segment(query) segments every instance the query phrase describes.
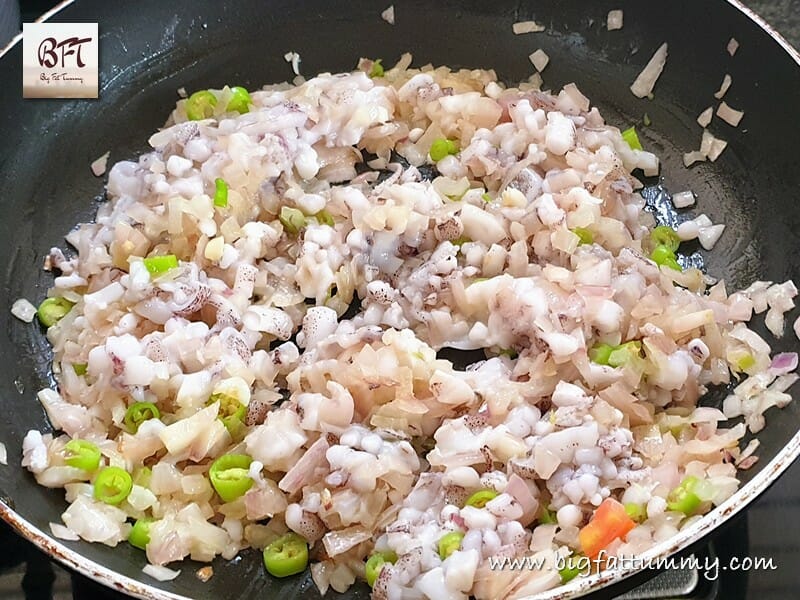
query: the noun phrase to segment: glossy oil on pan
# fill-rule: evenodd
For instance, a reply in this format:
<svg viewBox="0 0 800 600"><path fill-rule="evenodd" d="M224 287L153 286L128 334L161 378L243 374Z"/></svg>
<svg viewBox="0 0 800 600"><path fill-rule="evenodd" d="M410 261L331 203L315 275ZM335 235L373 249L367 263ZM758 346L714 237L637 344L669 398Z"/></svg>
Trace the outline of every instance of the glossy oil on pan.
<svg viewBox="0 0 800 600"><path fill-rule="evenodd" d="M34 393L50 383L48 346L41 329L13 319L8 309L15 298L42 299L52 278L41 269L43 257L75 223L91 219L103 194L103 181L92 176L88 164L109 149L112 162L136 156L173 107L180 86L190 91L232 83L253 87L293 77L283 55L290 50L301 54L303 73L351 70L361 56L383 58L386 65L410 50L416 65L428 63L495 69L502 79L511 83L531 75L528 54L540 47L551 56L544 83L554 89L574 80L613 125L626 126L648 114L653 124L641 134L646 145L662 158L663 183L674 190L692 189L713 221L727 223L726 233L706 260L709 271L738 287L756 279L800 281L800 203L794 200L800 185L797 145L800 138L800 56L758 18L733 1L539 0L527 3L507 1L395 0L396 25L388 25L379 15L389 2L317 0L243 0L235 3L201 0L190 3L168 3L151 0L127 3L80 0L66 3L47 18L61 22L98 22L101 36L99 100L22 100L21 43L12 44L0 59L0 183L0 261L6 306L1 312L0 439L8 448L9 464L0 468L0 512L18 531L65 564L116 589L141 598L313 598L318 594L309 575L280 582L265 574L259 552L247 551L233 561L216 560L214 578L203 584L193 574L200 565L186 561L177 580L158 584L140 572L146 561L141 552L124 543L115 548L49 538L48 522L57 522L66 505L60 492L40 488L20 465L21 441L28 429L49 427ZM756 467L741 474L746 484L732 498L674 538L650 550L646 556L665 556L691 547L763 492L800 452L800 407L794 402L780 412L769 410ZM694 118L708 106L725 73L734 77L729 100L748 115L737 131L722 124L717 134L730 142L719 161L684 170L680 154L699 146L700 130ZM618 570L578 579L540 598L567 598L589 593L605 596L630 584L633 573ZM657 46L669 42L669 59L652 101L636 99L627 89ZM530 19L547 25L546 33L516 36L510 31L513 22ZM625 29L609 33L604 26L608 10L624 9ZM772 347L777 351L796 349L798 343L790 331ZM367 598L370 590L363 584L350 589L346 598ZM724 50L731 36L741 44L734 58ZM711 395L704 402L720 402L721 394Z"/></svg>

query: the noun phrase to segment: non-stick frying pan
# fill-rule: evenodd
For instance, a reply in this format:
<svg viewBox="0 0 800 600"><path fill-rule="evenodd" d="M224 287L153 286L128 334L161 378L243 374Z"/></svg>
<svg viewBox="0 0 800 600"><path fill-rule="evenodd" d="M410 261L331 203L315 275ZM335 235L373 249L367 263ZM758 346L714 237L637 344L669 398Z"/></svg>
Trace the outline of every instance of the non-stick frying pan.
<svg viewBox="0 0 800 600"><path fill-rule="evenodd" d="M216 561L214 578L203 584L194 575L197 564L186 563L175 582L157 583L141 573L144 554L124 543L117 548L51 539L48 526L65 509L62 493L42 488L19 466L21 441L27 429L49 427L34 392L53 382L48 374L50 352L42 331L13 319L8 310L14 298L42 299L51 279L41 268L43 255L77 222L91 219L103 195L103 181L91 175L88 163L110 149L112 162L144 152L148 136L162 124L182 86L189 90L233 84L253 86L292 78L283 53L299 51L304 74L352 69L360 56L383 57L385 65L410 50L416 62L494 68L502 79L513 83L531 74L528 54L540 47L552 57L544 78L552 89L575 80L613 125L639 124L646 112L653 124L639 130L644 143L663 158L662 181L673 190L691 189L699 195L699 210L728 225L724 236L706 260L709 271L740 287L755 279L800 281L800 163L797 150L800 139L800 56L759 20L734 1L549 0L517 1L394 0L396 23L393 27L379 18L389 2L314 0L196 0L192 2L78 0L50 16L54 22L99 22L101 83L99 100L23 100L21 92L21 42L10 48L0 60L0 191L0 262L5 298L1 312L0 440L9 448L9 465L0 468L0 513L22 533L65 564L112 587L146 598L314 597L317 593L309 576L277 581L265 574L258 552L245 552L234 561ZM746 484L733 498L680 535L652 551L664 556L690 547L747 505L781 473L800 452L800 407L794 402L781 411L769 410L756 467L741 474ZM738 130L715 121L714 133L730 142L728 149L716 163L704 163L687 170L681 165L681 153L698 147L701 131L694 118L707 107L726 72L734 79L726 100L747 113ZM669 43L669 60L651 101L637 99L627 89L654 50L664 41ZM565 597L601 589L631 573L612 573L580 579L546 597ZM548 26L546 33L513 36L511 23L532 18ZM624 9L625 29L609 33L604 25L608 10ZM789 327L785 337L773 345L776 350L796 349L797 341ZM366 598L369 590L361 584L348 592L348 598ZM734 58L725 49L731 36L741 44ZM722 391L705 401L720 402Z"/></svg>

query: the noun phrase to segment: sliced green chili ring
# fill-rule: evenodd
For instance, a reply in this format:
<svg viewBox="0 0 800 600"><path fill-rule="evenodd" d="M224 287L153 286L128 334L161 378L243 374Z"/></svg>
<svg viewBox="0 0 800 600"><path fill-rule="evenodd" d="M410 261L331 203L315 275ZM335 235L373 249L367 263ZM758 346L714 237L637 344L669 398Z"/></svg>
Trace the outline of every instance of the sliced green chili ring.
<svg viewBox="0 0 800 600"><path fill-rule="evenodd" d="M636 503L625 503L624 508L627 515L633 520L640 523L646 519L646 506L642 504Z"/></svg>
<svg viewBox="0 0 800 600"><path fill-rule="evenodd" d="M542 513L538 520L540 524L557 524L557 519L554 511L549 510L549 509L545 507L542 509Z"/></svg>
<svg viewBox="0 0 800 600"><path fill-rule="evenodd" d="M636 131L635 127L632 127L621 132L624 140L629 146L632 150L643 150L643 148Z"/></svg>
<svg viewBox="0 0 800 600"><path fill-rule="evenodd" d="M305 215L298 209L286 206L282 206L279 216L280 221L287 232L292 235L296 235L306 226L307 222Z"/></svg>
<svg viewBox="0 0 800 600"><path fill-rule="evenodd" d="M589 229L581 227L577 227L573 229L572 228L572 232L579 237L579 245L591 245L594 241L593 233Z"/></svg>
<svg viewBox="0 0 800 600"><path fill-rule="evenodd" d="M333 217L327 210L323 209L314 215L318 223L326 225L333 227L335 226L335 221Z"/></svg>
<svg viewBox="0 0 800 600"><path fill-rule="evenodd" d="M605 343L595 344L589 351L588 355L591 361L597 364L608 365L610 356L615 349L615 347Z"/></svg>
<svg viewBox="0 0 800 600"><path fill-rule="evenodd" d="M76 375L81 376L86 375L88 367L87 363L72 363L73 370Z"/></svg>
<svg viewBox="0 0 800 600"><path fill-rule="evenodd" d="M465 502L465 506L470 506L478 508L484 508L488 502L499 496L498 492L492 489L483 489L473 493Z"/></svg>
<svg viewBox="0 0 800 600"><path fill-rule="evenodd" d="M123 421L129 432L135 434L138 430L139 426L144 422L151 419L159 419L161 415L159 410L155 404L148 402L136 402L127 408Z"/></svg>
<svg viewBox="0 0 800 600"><path fill-rule="evenodd" d="M118 467L106 467L97 474L94 484L94 498L107 504L112 505L118 505L128 497L133 485L131 475L126 471Z"/></svg>
<svg viewBox="0 0 800 600"><path fill-rule="evenodd" d="M366 562L365 569L365 578L369 586L373 587L379 575L381 570L385 564L392 564L397 560L397 556L394 552L390 551L388 552L377 552L371 555Z"/></svg>
<svg viewBox="0 0 800 600"><path fill-rule="evenodd" d="M164 255L148 257L143 259L144 264L149 273L153 276L158 276L164 274L170 270L178 267L178 261L175 255L169 254L171 255Z"/></svg>
<svg viewBox="0 0 800 600"><path fill-rule="evenodd" d="M736 366L739 371L745 371L755 365L756 363L755 359L752 354L748 353L740 357L736 362Z"/></svg>
<svg viewBox="0 0 800 600"><path fill-rule="evenodd" d="M666 266L675 270L682 271L682 269L676 258L675 252L667 246L660 245L655 247L651 254L651 258L658 266Z"/></svg>
<svg viewBox="0 0 800 600"><path fill-rule="evenodd" d="M101 459L101 454L100 450L95 444L85 440L77 439L72 439L65 445L64 450L65 463L69 466L81 469L90 472L94 471L99 467Z"/></svg>
<svg viewBox="0 0 800 600"><path fill-rule="evenodd" d="M146 550L146 546L150 541L150 535L149 530L153 520L148 518L142 518L137 520L136 520L129 534L128 541L131 545L142 550Z"/></svg>
<svg viewBox="0 0 800 600"><path fill-rule="evenodd" d="M452 244L460 248L463 244L468 243L474 241L469 238L470 237L465 236L461 236L451 241Z"/></svg>
<svg viewBox="0 0 800 600"><path fill-rule="evenodd" d="M694 492L700 482L698 478L690 475L684 478L680 484L670 492L667 498L667 506L670 511L680 512L687 516L692 516L697 510L702 502L699 496Z"/></svg>
<svg viewBox="0 0 800 600"><path fill-rule="evenodd" d="M650 238L654 246L665 246L674 252L678 250L681 240L680 238L674 229L668 226L661 225L656 227L650 234Z"/></svg>
<svg viewBox="0 0 800 600"><path fill-rule="evenodd" d="M238 398L224 393L214 393L210 397L206 405L210 405L216 402L220 403L218 417L225 426L232 438L236 439L243 430L243 426L247 411L247 407L240 402Z"/></svg>
<svg viewBox="0 0 800 600"><path fill-rule="evenodd" d="M373 63L368 75L370 78L374 78L383 77L385 73L384 67L382 65L382 59L376 59Z"/></svg>
<svg viewBox="0 0 800 600"><path fill-rule="evenodd" d="M449 155L454 155L458 153L458 147L454 141L444 138L439 138L434 140L429 151L429 155L434 162L438 162Z"/></svg>
<svg viewBox="0 0 800 600"><path fill-rule="evenodd" d="M264 565L269 573L275 577L283 578L303 572L309 563L308 547L306 540L296 533L292 532L284 535L273 542L264 549L263 556Z"/></svg>
<svg viewBox="0 0 800 600"><path fill-rule="evenodd" d="M58 297L51 297L44 300L39 306L37 310L37 316L41 324L49 328L66 316L74 305L74 303L64 298Z"/></svg>
<svg viewBox="0 0 800 600"><path fill-rule="evenodd" d="M572 559L580 557L577 555L573 555L569 557L568 556L566 566L559 570L559 575L560 575L562 584L565 584L572 580L580 574L582 570L577 560Z"/></svg>
<svg viewBox="0 0 800 600"><path fill-rule="evenodd" d="M231 87L232 96L227 105L226 110L230 112L236 112L243 114L249 112L249 107L252 103L252 101L249 93L245 88L238 86Z"/></svg>
<svg viewBox="0 0 800 600"><path fill-rule="evenodd" d="M189 120L201 120L212 116L217 102L216 96L211 92L207 90L202 90L194 93L188 98L185 104L185 111Z"/></svg>
<svg viewBox="0 0 800 600"><path fill-rule="evenodd" d="M511 359L515 359L519 356L518 355L517 351L512 348L502 348L498 353L498 355L502 356L506 356L510 358Z"/></svg>
<svg viewBox="0 0 800 600"><path fill-rule="evenodd" d="M229 187L226 181L221 178L215 178L215 192L213 200L214 206L224 208L228 206L228 193Z"/></svg>
<svg viewBox="0 0 800 600"><path fill-rule="evenodd" d="M145 488L149 488L151 484L152 474L152 468L145 466L134 470L133 479L134 484Z"/></svg>
<svg viewBox="0 0 800 600"><path fill-rule="evenodd" d="M253 481L249 475L249 468L252 460L248 455L230 454L221 457L214 461L210 467L209 474L212 485L223 502L232 502L246 493L253 486Z"/></svg>
<svg viewBox="0 0 800 600"><path fill-rule="evenodd" d="M444 560L454 553L455 551L460 550L462 541L465 536L465 533L461 531L453 531L444 535L438 542L438 552L441 559Z"/></svg>
<svg viewBox="0 0 800 600"><path fill-rule="evenodd" d="M615 368L623 366L629 363L634 359L640 357L641 346L641 342L637 341L631 341L618 346L612 351L608 357L608 365Z"/></svg>
<svg viewBox="0 0 800 600"><path fill-rule="evenodd" d="M483 200L483 201L488 203L492 202L492 199L489 193L487 192L486 192L482 194L481 197Z"/></svg>

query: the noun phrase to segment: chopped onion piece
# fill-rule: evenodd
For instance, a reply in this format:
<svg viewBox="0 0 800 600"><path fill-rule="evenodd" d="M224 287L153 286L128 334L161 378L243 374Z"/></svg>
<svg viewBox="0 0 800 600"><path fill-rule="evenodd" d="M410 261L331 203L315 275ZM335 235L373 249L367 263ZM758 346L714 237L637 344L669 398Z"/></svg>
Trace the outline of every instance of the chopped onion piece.
<svg viewBox="0 0 800 600"><path fill-rule="evenodd" d="M719 224L708 227L702 227L699 229L698 238L702 247L707 250L711 250L721 236L725 228L725 224Z"/></svg>
<svg viewBox="0 0 800 600"><path fill-rule="evenodd" d="M730 55L730 56L734 56L736 52L738 49L739 45L738 41L734 38L731 38L728 43L727 46L727 50Z"/></svg>
<svg viewBox="0 0 800 600"><path fill-rule="evenodd" d="M708 107L698 116L697 121L701 127L706 128L710 123L713 117L714 112L713 107Z"/></svg>
<svg viewBox="0 0 800 600"><path fill-rule="evenodd" d="M36 314L37 308L26 299L22 298L14 302L11 308L11 314L26 323L31 323Z"/></svg>
<svg viewBox="0 0 800 600"><path fill-rule="evenodd" d="M549 57L543 50L539 49L529 55L529 59L535 68L539 72L543 72L549 61Z"/></svg>
<svg viewBox="0 0 800 600"><path fill-rule="evenodd" d="M150 576L159 581L169 581L173 580L179 576L181 571L179 570L173 570L163 566L148 564L143 567L142 572Z"/></svg>
<svg viewBox="0 0 800 600"><path fill-rule="evenodd" d="M7 449L4 443L0 442L0 464L5 465L7 465Z"/></svg>
<svg viewBox="0 0 800 600"><path fill-rule="evenodd" d="M394 5L390 5L389 7L384 10L381 14L381 18L389 24L394 25L395 23L395 12Z"/></svg>
<svg viewBox="0 0 800 600"><path fill-rule="evenodd" d="M530 33L536 33L544 31L546 27L534 21L520 21L522 22L517 22L512 25L512 29L514 34L518 35Z"/></svg>
<svg viewBox="0 0 800 600"><path fill-rule="evenodd" d="M709 150L707 155L709 159L713 162L717 160L727 146L727 141L712 136L711 146Z"/></svg>
<svg viewBox="0 0 800 600"><path fill-rule="evenodd" d="M744 112L731 108L724 100L717 109L717 115L722 119L735 128L744 116Z"/></svg>
<svg viewBox="0 0 800 600"><path fill-rule="evenodd" d="M643 98L651 94L658 79L662 72L666 62L667 57L668 43L663 43L655 52L648 63L633 83L630 88L633 94L639 98Z"/></svg>
<svg viewBox="0 0 800 600"><path fill-rule="evenodd" d="M623 11L618 9L609 11L607 18L607 29L610 31L622 29L623 25Z"/></svg>
<svg viewBox="0 0 800 600"><path fill-rule="evenodd" d="M706 161L706 156L702 152L696 151L692 151L683 155L683 162L686 168L690 166L696 162L702 162Z"/></svg>
<svg viewBox="0 0 800 600"><path fill-rule="evenodd" d="M714 94L714 98L720 99L723 97L729 88L732 82L732 78L729 74L725 74L719 90Z"/></svg>
<svg viewBox="0 0 800 600"><path fill-rule="evenodd" d="M97 177L101 176L105 173L108 159L111 151L108 151L91 163L91 170L93 174Z"/></svg>
<svg viewBox="0 0 800 600"><path fill-rule="evenodd" d="M78 541L80 538L76 533L67 527L62 524L51 522L50 521L49 525L51 532L53 536L59 539L70 541Z"/></svg>
<svg viewBox="0 0 800 600"><path fill-rule="evenodd" d="M293 72L297 75L300 75L299 68L299 64L301 60L299 53L293 51L289 51L284 55L284 59L286 62L291 64Z"/></svg>
<svg viewBox="0 0 800 600"><path fill-rule="evenodd" d="M798 339L800 339L800 317L798 317L795 321L793 325L793 327L795 334Z"/></svg>
<svg viewBox="0 0 800 600"><path fill-rule="evenodd" d="M187 98L188 96L187 92L185 88L186 87L181 87L177 89L177 93L180 98Z"/></svg>
<svg viewBox="0 0 800 600"><path fill-rule="evenodd" d="M684 191L673 194L671 199L673 204L676 208L685 208L694 205L695 201L695 197L692 191Z"/></svg>

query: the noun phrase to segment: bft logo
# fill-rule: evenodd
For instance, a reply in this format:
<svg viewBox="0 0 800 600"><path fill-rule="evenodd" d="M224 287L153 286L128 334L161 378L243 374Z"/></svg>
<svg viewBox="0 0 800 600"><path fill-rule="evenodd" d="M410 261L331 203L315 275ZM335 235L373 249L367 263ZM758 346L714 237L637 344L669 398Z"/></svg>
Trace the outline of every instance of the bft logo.
<svg viewBox="0 0 800 600"><path fill-rule="evenodd" d="M82 68L86 66L85 62L82 59L81 52L83 45L92 42L92 37L80 39L76 37L69 38L59 42L54 37L48 37L41 42L38 49L38 59L40 66L48 68L59 66L62 68L67 68L67 58L71 56L75 56L75 63L77 67Z"/></svg>
<svg viewBox="0 0 800 600"><path fill-rule="evenodd" d="M96 23L24 23L23 28L23 97L28 98L98 98L98 27Z"/></svg>

